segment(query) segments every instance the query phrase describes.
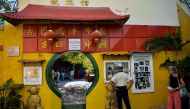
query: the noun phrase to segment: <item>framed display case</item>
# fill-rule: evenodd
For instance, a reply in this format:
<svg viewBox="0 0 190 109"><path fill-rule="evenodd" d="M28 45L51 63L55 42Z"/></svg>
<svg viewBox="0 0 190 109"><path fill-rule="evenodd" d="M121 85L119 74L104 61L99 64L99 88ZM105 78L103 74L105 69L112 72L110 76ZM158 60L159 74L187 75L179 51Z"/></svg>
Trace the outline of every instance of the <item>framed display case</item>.
<svg viewBox="0 0 190 109"><path fill-rule="evenodd" d="M25 66L24 68L24 72L23 77L24 85L41 85L42 83L42 66Z"/></svg>
<svg viewBox="0 0 190 109"><path fill-rule="evenodd" d="M118 65L122 65L123 67L124 72L129 74L130 75L129 71L130 73L130 64L128 60L105 60L104 63L104 82L109 82L116 72L116 68Z"/></svg>
<svg viewBox="0 0 190 109"><path fill-rule="evenodd" d="M150 53L133 53L131 60L131 70L132 74L131 72L133 79L134 77L134 84L132 88L132 93L141 93L154 92L154 84L153 67L152 54Z"/></svg>

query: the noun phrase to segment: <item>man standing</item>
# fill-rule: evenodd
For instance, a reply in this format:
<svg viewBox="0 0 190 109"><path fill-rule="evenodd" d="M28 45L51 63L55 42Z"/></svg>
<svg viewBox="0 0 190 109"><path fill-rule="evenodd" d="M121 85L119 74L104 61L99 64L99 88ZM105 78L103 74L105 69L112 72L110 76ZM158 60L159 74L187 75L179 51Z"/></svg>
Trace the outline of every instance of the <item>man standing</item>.
<svg viewBox="0 0 190 109"><path fill-rule="evenodd" d="M115 82L116 88L117 86L116 91L118 105L118 109L122 109L122 98L123 98L125 105L127 109L131 109L130 103L128 95L128 91L131 87L133 84L133 79L130 77L129 76L127 73L123 72L123 68L122 65L118 65L117 68L117 72L112 78L111 80L114 84ZM130 86L126 87L127 86L127 82L130 82L131 83Z"/></svg>

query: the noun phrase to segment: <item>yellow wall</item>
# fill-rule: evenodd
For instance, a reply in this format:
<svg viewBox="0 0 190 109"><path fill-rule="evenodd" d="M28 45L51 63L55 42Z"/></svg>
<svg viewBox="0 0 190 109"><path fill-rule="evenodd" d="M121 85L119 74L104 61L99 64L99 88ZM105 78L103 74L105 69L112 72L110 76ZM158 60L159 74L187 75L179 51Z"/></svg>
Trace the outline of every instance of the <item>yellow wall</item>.
<svg viewBox="0 0 190 109"><path fill-rule="evenodd" d="M17 60L24 59L43 59L47 60L43 63L43 83L40 87L40 91L39 95L41 96L42 102L44 109L61 109L61 99L58 98L49 88L46 82L45 75L45 71L48 60L54 55L51 53L22 53L23 49L22 44L23 29L21 23L20 25L15 27L7 23L6 24L4 31L0 31L0 44L3 44L4 48L4 52L0 52L0 83L4 82L5 81L9 78L13 78L13 80L17 83L23 83L23 70L22 72L23 67L22 63L17 62ZM152 107L156 106L159 107L166 104L167 91L166 89L168 77L167 71L160 69L159 70L159 65L164 62L167 57L171 57L176 58L174 51L169 53L163 52L160 53L156 53L153 55L154 71L154 75L155 91L154 93L138 94L131 94L131 90L129 93L131 104L133 108L134 109L149 109L147 108ZM92 91L87 97L87 109L104 109L105 101L105 95L106 91L104 82L103 65L103 58L101 53L92 53L92 55L95 59L98 65L100 74L99 76L99 80L96 86ZM190 20L189 16L186 15L180 7L178 7L179 14L179 18L181 26L183 39L190 39L190 32L189 30L190 26L189 24ZM20 56L18 57L8 57L7 54L7 46L18 45L20 46ZM190 46L187 47L185 47L183 51L178 54L177 58L180 58L179 59L184 57L188 53L190 54L189 50ZM23 99L26 103L27 98L29 94L26 90L30 87L26 86L25 86L24 90L21 91L22 96L23 94Z"/></svg>
<svg viewBox="0 0 190 109"><path fill-rule="evenodd" d="M189 22L190 24L190 16L188 16L180 6L178 6L178 10L179 22L181 27L182 35L184 37L181 37L185 40L190 40L190 31L189 30L190 26ZM182 54L190 54L190 48L189 50L190 45L184 47L182 52L184 53Z"/></svg>
<svg viewBox="0 0 190 109"><path fill-rule="evenodd" d="M23 49L22 45L23 43L22 34L23 32L22 25L20 25L16 27L12 26L13 25L6 24L4 31L0 31L0 40L1 40L4 47L4 51L2 52L0 52L0 61L1 59L0 68L0 83L5 82L7 79L12 78L17 83L23 83L23 64L16 61L23 59L43 59L48 60L43 63L43 83L40 87L40 95L42 100L42 104L44 107L44 109L60 109L61 107L61 101L49 88L46 83L45 74L45 69L49 59L54 55L50 53L44 53L46 54L40 53L26 53L24 54L22 53ZM20 49L20 56L18 57L8 57L7 54L7 48L8 46L12 46L14 45L19 45ZM27 98L29 95L28 91L27 93L28 86L25 86L24 90L21 91L21 92L23 96L23 101L25 101L26 103Z"/></svg>

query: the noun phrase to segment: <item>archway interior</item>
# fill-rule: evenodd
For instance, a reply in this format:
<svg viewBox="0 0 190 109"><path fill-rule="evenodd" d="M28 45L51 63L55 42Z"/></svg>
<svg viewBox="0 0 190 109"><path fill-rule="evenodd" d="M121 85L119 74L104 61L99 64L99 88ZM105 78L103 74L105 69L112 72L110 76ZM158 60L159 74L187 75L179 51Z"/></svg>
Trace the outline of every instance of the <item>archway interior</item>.
<svg viewBox="0 0 190 109"><path fill-rule="evenodd" d="M80 52L66 52L57 57L57 58L53 66L52 75L52 79L54 83L61 92L62 94L63 103L64 105L77 104L85 104L86 102L86 93L92 84L95 78L95 70L93 65L89 58L84 54Z"/></svg>

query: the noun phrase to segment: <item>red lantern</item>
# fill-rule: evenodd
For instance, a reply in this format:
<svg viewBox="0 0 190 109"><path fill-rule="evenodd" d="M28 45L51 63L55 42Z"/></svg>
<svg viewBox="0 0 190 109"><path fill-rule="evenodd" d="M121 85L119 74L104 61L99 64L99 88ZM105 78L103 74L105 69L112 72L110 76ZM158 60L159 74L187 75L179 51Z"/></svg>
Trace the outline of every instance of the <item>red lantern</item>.
<svg viewBox="0 0 190 109"><path fill-rule="evenodd" d="M94 44L98 44L101 34L102 33L98 30L95 30L95 31L91 33L92 41Z"/></svg>
<svg viewBox="0 0 190 109"><path fill-rule="evenodd" d="M52 41L53 40L55 36L55 32L53 30L49 30L43 33L44 38L45 37L50 41Z"/></svg>
<svg viewBox="0 0 190 109"><path fill-rule="evenodd" d="M47 33L48 38L49 37L53 37L55 33L54 34L53 30L48 30Z"/></svg>
<svg viewBox="0 0 190 109"><path fill-rule="evenodd" d="M95 31L91 33L91 37L94 39L99 37L100 32L97 30L95 30Z"/></svg>

